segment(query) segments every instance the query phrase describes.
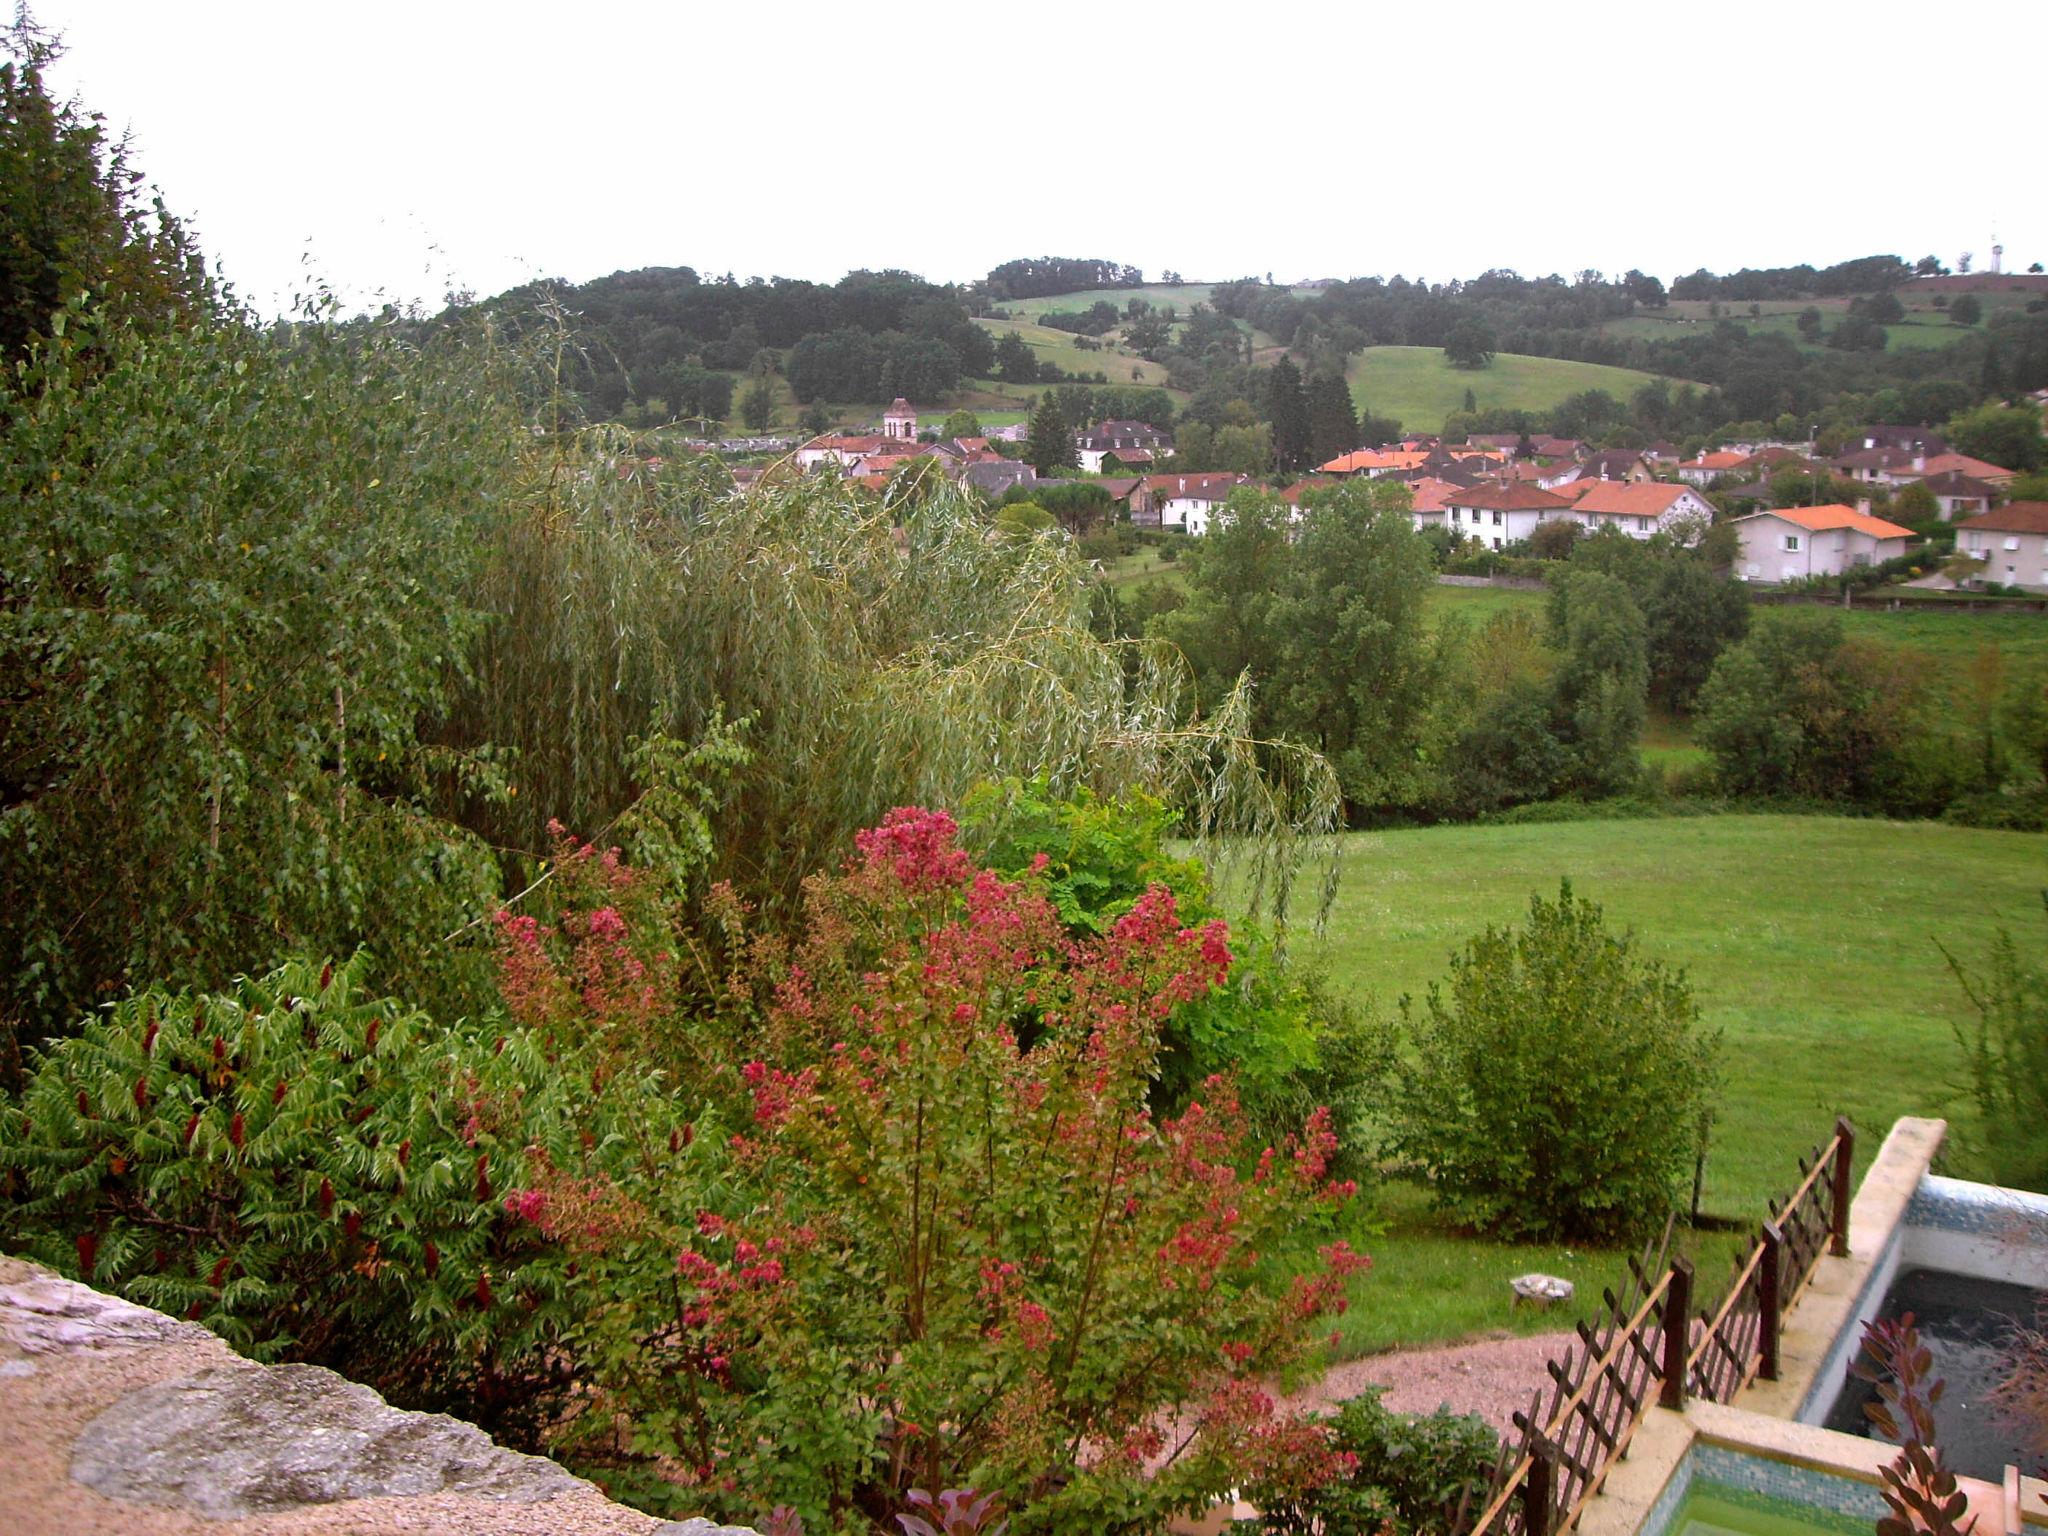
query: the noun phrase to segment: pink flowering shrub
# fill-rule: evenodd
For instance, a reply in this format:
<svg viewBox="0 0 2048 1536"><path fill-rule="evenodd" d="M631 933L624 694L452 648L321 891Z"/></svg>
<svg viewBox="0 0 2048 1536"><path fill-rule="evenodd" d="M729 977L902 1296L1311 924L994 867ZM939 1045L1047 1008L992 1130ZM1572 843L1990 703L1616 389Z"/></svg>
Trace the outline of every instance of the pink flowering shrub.
<svg viewBox="0 0 2048 1536"><path fill-rule="evenodd" d="M1326 1231L1352 1189L1330 1175L1336 1139L1324 1110L1272 1146L1254 1142L1230 1078L1213 1076L1173 1115L1147 1108L1163 1028L1227 982L1233 954L1222 922L1183 923L1171 891L1154 885L1100 934L1072 935L1034 872L1010 881L973 865L943 813L900 808L860 839L845 871L811 880L799 930L764 942L736 901L713 902L726 952L705 962L719 1016L686 1037L671 1058L697 1113L692 1138L654 1156L669 1172L658 1215L643 1200L624 1245L609 1251L578 1234L591 1198L543 1182L507 1196L507 1211L582 1246L605 1298L580 1345L588 1402L567 1447L610 1486L650 1503L754 1517L784 1503L818 1531L886 1523L911 1488L974 1488L999 1499L1017 1532L1149 1527L1246 1483L1307 1487L1343 1472L1346 1460L1317 1425L1276 1414L1269 1384L1300 1361L1318 1320L1343 1309L1347 1279L1368 1261L1336 1240L1292 1280L1272 1256L1304 1231ZM658 1228L669 1242L661 1277L617 1267ZM531 993L569 1011L558 960ZM634 998L608 984L593 995L631 1011ZM585 926L577 945L626 941ZM746 1043L734 1054L697 1041Z"/></svg>

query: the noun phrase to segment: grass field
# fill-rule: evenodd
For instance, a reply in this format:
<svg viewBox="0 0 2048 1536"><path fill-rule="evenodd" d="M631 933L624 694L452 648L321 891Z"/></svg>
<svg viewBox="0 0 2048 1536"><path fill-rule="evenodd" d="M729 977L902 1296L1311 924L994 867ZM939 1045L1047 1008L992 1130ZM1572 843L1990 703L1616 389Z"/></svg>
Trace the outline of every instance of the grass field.
<svg viewBox="0 0 2048 1536"><path fill-rule="evenodd" d="M1954 1086L1962 1073L1952 1029L1968 1015L1936 940L1967 961L1978 957L1999 927L2038 940L2040 888L2048 882L2048 837L1931 825L1810 817L1733 817L1426 829L1350 835L1343 846L1343 884L1320 955L1337 983L1379 1016L1445 973L1447 955L1486 925L1522 921L1532 892L1554 896L1561 876L1605 908L1611 925L1635 929L1645 954L1687 968L1708 1025L1723 1031L1726 1087L1707 1172L1704 1209L1748 1223L1797 1178L1796 1157L1823 1138L1837 1112L1859 1125L1858 1172L1900 1114L1964 1114ZM1384 1230L1357 1233L1377 1267L1357 1284L1339 1347L1345 1354L1504 1327L1556 1326L1506 1309L1507 1277L1535 1268L1597 1288L1619 1277L1620 1254L1476 1241L1445 1229L1411 1186L1384 1190L1378 1212ZM1741 1232L1695 1235L1703 1285L1717 1292Z"/></svg>
<svg viewBox="0 0 2048 1536"><path fill-rule="evenodd" d="M1371 347L1356 355L1347 369L1347 380L1360 410L1397 419L1409 431L1437 431L1448 414L1461 409L1468 388L1481 408L1545 410L1584 390L1603 389L1624 402L1654 376L1639 371L1565 360L1498 353L1488 368L1469 371L1453 368L1439 349L1419 347Z"/></svg>
<svg viewBox="0 0 2048 1536"><path fill-rule="evenodd" d="M1143 300L1156 308L1172 306L1183 316L1196 304L1209 304L1217 283L1190 283L1178 285L1156 284L1133 288L1103 289L1007 301L999 306L1012 316L1030 320L1049 311L1084 311L1100 300L1111 302L1121 310L1134 298ZM1303 297L1311 296L1317 290L1296 288L1288 291Z"/></svg>
<svg viewBox="0 0 2048 1536"><path fill-rule="evenodd" d="M1075 345L1076 338L1067 332L1019 321L979 319L975 322L996 338L1014 330L1029 345L1039 362L1050 362L1066 372L1089 375L1101 370L1112 384L1165 387L1166 370L1158 364L1107 345L1093 352ZM1185 392L1174 392L1177 401L1186 400Z"/></svg>

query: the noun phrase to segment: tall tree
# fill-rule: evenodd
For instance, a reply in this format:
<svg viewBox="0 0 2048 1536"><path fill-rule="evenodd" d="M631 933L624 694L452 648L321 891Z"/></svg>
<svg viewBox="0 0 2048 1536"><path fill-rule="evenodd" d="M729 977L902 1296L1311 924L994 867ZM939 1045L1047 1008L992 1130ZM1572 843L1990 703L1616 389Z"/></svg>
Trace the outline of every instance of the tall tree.
<svg viewBox="0 0 2048 1536"><path fill-rule="evenodd" d="M1267 416L1272 424L1275 468L1281 473L1293 473L1308 459L1312 444L1312 427L1308 400L1299 370L1290 357L1284 356L1273 367L1267 379Z"/></svg>
<svg viewBox="0 0 2048 1536"><path fill-rule="evenodd" d="M1554 706L1558 736L1573 749L1572 786L1592 794L1610 794L1629 787L1639 772L1637 747L1645 717L1649 671L1646 623L1627 586L1619 578L1592 570L1572 573L1562 589L1564 655L1557 674Z"/></svg>
<svg viewBox="0 0 2048 1536"><path fill-rule="evenodd" d="M1358 443L1358 420L1348 386L1340 376L1328 372L1314 375L1307 386L1311 442L1310 463L1321 464L1352 450Z"/></svg>
<svg viewBox="0 0 2048 1536"><path fill-rule="evenodd" d="M1029 432L1024 457L1041 476L1049 476L1060 470L1078 468L1078 455L1074 440L1053 393L1049 390L1042 394L1030 417Z"/></svg>
<svg viewBox="0 0 2048 1536"><path fill-rule="evenodd" d="M23 11L0 38L0 366L12 367L33 337L49 335L53 315L81 295L124 318L162 327L188 317L206 302L204 271L182 228L158 204L148 209L135 206L136 173L128 166L124 145L108 143L95 115L50 96L43 74L60 53Z"/></svg>

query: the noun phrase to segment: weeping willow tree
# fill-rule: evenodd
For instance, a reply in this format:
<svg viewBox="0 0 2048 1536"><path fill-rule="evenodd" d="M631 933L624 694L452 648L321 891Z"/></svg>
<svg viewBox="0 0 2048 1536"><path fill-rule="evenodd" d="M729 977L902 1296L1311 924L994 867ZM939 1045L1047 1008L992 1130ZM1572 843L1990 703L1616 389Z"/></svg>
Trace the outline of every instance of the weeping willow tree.
<svg viewBox="0 0 2048 1536"><path fill-rule="evenodd" d="M742 494L714 466L674 462L654 468L622 431L600 427L543 440L528 466L522 511L500 526L477 604L492 615L449 729L461 745L507 749L514 794L465 813L492 844L541 855L549 821L599 836L636 800L633 743L655 736L689 741L738 721L751 761L733 776L713 823L711 873L772 904L790 899L806 875L842 856L852 833L897 804L954 805L980 779L1047 774L1056 787L1145 788L1181 807L1187 831L1247 904L1285 921L1300 870L1321 863L1326 902L1335 859L1313 857L1336 825L1341 799L1326 762L1304 747L1254 739L1247 682L1204 718L1195 711L1193 681L1177 652L1152 642L1104 643L1089 632L1086 572L1058 536L1000 537L970 499L936 475L882 504L832 475L803 476L782 465Z"/></svg>

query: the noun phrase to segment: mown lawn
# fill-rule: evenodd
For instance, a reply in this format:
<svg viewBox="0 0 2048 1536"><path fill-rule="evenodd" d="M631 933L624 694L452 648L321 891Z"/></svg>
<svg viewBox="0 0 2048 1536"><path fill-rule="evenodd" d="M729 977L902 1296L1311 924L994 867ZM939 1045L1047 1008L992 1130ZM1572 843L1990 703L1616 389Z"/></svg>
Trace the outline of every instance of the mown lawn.
<svg viewBox="0 0 2048 1536"><path fill-rule="evenodd" d="M1797 1178L1796 1158L1824 1137L1838 1112L1859 1126L1858 1174L1895 1118L1912 1113L1967 1117L1955 1030L1970 1014L1936 941L1968 961L1980 956L2000 926L2038 941L2041 887L2048 884L2048 838L2035 835L1826 817L1731 816L1714 818L1424 829L1350 835L1343 844L1343 883L1319 956L1338 984L1378 1017L1445 974L1447 955L1487 925L1522 921L1532 892L1554 897L1561 877L1605 908L1610 924L1636 930L1644 954L1687 968L1708 1025L1723 1032L1726 1088L1705 1179L1705 1212L1749 1224ZM1339 1348L1345 1353L1456 1337L1489 1328L1546 1326L1538 1314L1508 1314L1506 1278L1535 1268L1599 1286L1620 1281L1623 1255L1481 1242L1447 1229L1412 1186L1382 1191L1377 1234L1362 1223L1356 1240L1376 1257L1376 1272L1359 1280ZM1704 1286L1717 1289L1742 1234L1730 1230L1692 1238Z"/></svg>

